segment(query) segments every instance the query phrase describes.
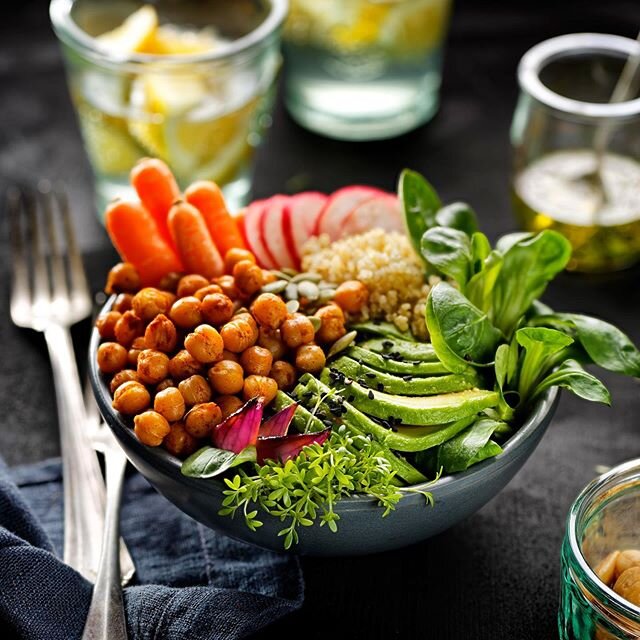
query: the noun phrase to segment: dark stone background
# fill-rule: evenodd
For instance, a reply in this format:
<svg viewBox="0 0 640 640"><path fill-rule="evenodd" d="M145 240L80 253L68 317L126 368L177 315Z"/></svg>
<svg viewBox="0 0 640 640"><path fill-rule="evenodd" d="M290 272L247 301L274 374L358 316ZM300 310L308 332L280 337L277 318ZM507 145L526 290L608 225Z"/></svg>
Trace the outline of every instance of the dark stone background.
<svg viewBox="0 0 640 640"><path fill-rule="evenodd" d="M637 455L640 448L636 412L640 407L638 382L604 375L614 397L614 408L595 406L565 395L556 418L539 448L511 485L475 516L430 541L402 551L368 558L303 559L308 594L303 610L262 634L262 638L285 632L307 637L546 639L555 637L559 582L559 552L565 517L575 495L595 474L596 464L612 465ZM514 228L508 197L510 164L509 127L517 93L515 70L520 56L534 43L555 35L584 30L635 36L640 25L640 3L636 0L610 0L606 2L523 0L517 2L462 0L456 5L447 52L440 113L430 124L398 139L372 143L342 143L318 137L295 126L278 103L272 128L258 158L254 194L259 197L287 189L292 183L326 191L356 181L392 189L400 169L407 166L420 170L436 185L444 199L463 199L473 203L491 237ZM28 0L3 6L0 28L0 187L15 180L32 182L41 177L64 180L69 189L93 287L98 290L114 255L93 211L90 174L67 93L57 44L49 27L45 1ZM8 317L8 252L6 225L2 224L0 285L0 452L12 464L38 460L58 453L54 397L45 345L38 334L13 328ZM597 314L616 323L640 342L638 270L608 278L561 277L549 290L546 301L558 308ZM74 333L82 367L89 323L82 323Z"/></svg>

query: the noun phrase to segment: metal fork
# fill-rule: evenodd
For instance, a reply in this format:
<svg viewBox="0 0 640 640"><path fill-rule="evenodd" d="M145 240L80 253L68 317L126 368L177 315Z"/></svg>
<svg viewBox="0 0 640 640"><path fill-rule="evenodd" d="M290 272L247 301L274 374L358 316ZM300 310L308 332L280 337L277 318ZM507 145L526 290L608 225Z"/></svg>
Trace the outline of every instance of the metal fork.
<svg viewBox="0 0 640 640"><path fill-rule="evenodd" d="M52 368L58 412L62 458L64 502L64 561L88 579L94 582L98 570L104 521L105 489L97 458L89 442L85 410L69 327L91 314L91 299L81 258L75 238L66 195L62 190L53 191L48 183L42 182L37 193L13 188L7 193L12 251L12 288L10 306L11 317L15 325L44 333ZM61 248L58 223L61 223L66 251ZM44 247L48 245L48 257Z"/></svg>

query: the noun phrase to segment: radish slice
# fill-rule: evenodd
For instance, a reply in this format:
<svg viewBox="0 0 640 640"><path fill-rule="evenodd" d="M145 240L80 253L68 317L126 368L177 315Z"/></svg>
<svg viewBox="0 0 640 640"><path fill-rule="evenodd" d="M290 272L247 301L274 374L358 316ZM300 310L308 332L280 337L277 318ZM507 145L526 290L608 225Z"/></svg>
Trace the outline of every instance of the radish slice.
<svg viewBox="0 0 640 640"><path fill-rule="evenodd" d="M404 224L399 201L396 195L386 193L368 200L353 209L344 220L339 236L341 238L347 236L360 234L374 228L379 228L389 231L405 232Z"/></svg>
<svg viewBox="0 0 640 640"><path fill-rule="evenodd" d="M291 253L299 268L303 245L314 233L318 217L322 211L328 199L327 195L317 192L303 192L290 197L289 201L284 210L283 228L285 237Z"/></svg>
<svg viewBox="0 0 640 640"><path fill-rule="evenodd" d="M378 189L366 186L358 186L356 185L342 188L333 193L329 198L323 210L319 216L316 227L316 234L320 234L327 233L332 241L340 237L344 221L354 209L364 202L374 197L386 193Z"/></svg>
<svg viewBox="0 0 640 640"><path fill-rule="evenodd" d="M284 210L289 198L286 196L276 195L266 201L264 210L260 221L262 238L266 249L275 267L280 268L295 268L295 261L288 248L283 228Z"/></svg>
<svg viewBox="0 0 640 640"><path fill-rule="evenodd" d="M243 231L248 248L254 255L258 263L264 268L270 269L275 267L264 242L261 230L261 218L269 200L260 200L252 203L247 207L243 223Z"/></svg>

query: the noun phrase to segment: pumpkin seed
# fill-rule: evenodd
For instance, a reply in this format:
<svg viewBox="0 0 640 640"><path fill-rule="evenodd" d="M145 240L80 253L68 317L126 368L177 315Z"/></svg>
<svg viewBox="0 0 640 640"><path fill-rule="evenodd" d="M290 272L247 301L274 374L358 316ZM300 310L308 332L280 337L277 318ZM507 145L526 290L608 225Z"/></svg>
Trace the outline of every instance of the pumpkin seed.
<svg viewBox="0 0 640 640"><path fill-rule="evenodd" d="M300 304L298 300L289 300L286 304L287 309L289 313L295 313L299 310L300 306Z"/></svg>
<svg viewBox="0 0 640 640"><path fill-rule="evenodd" d="M321 281L318 285L321 290L333 289L337 286L333 283L324 281Z"/></svg>
<svg viewBox="0 0 640 640"><path fill-rule="evenodd" d="M291 279L291 281L297 283L307 281L316 283L321 281L322 277L318 274L314 273L304 272L298 274Z"/></svg>
<svg viewBox="0 0 640 640"><path fill-rule="evenodd" d="M289 267L284 267L282 270L284 273L290 276L295 276L298 272L297 270Z"/></svg>
<svg viewBox="0 0 640 640"><path fill-rule="evenodd" d="M291 280L291 275L290 275L283 271L275 270L271 270L271 273L277 277L279 279L289 281Z"/></svg>
<svg viewBox="0 0 640 640"><path fill-rule="evenodd" d="M313 326L314 330L314 332L316 332L320 329L321 325L322 324L321 319L316 316L308 316L308 318Z"/></svg>
<svg viewBox="0 0 640 640"><path fill-rule="evenodd" d="M332 345L327 354L327 359L339 353L345 349L350 346L357 336L357 331L353 331L349 332L340 338Z"/></svg>
<svg viewBox="0 0 640 640"><path fill-rule="evenodd" d="M280 279L267 284L262 287L261 290L264 293L269 293L276 294L280 293L285 290L288 285L288 281Z"/></svg>
<svg viewBox="0 0 640 640"><path fill-rule="evenodd" d="M324 302L326 302L333 299L335 295L336 291L336 290L332 288L333 289L325 289L320 291L319 297L319 301Z"/></svg>
<svg viewBox="0 0 640 640"><path fill-rule="evenodd" d="M285 289L285 297L289 300L297 300L299 296L298 295L298 286L294 283L288 283Z"/></svg>
<svg viewBox="0 0 640 640"><path fill-rule="evenodd" d="M298 284L298 292L300 296L306 298L311 301L314 301L318 299L320 294L320 291L318 287L314 282L308 281L303 281Z"/></svg>

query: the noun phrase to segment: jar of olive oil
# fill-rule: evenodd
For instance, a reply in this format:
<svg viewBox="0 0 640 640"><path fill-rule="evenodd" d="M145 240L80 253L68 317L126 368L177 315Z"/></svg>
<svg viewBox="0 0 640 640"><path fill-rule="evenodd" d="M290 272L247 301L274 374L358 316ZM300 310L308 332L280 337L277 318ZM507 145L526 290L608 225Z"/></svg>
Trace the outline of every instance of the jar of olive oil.
<svg viewBox="0 0 640 640"><path fill-rule="evenodd" d="M568 269L589 272L607 272L622 269L640 261L640 99L637 86L632 99L621 102L609 102L627 59L640 55L640 43L624 37L602 34L581 33L557 37L536 45L524 55L517 70L521 92L514 116L511 135L514 152L514 170L512 189L514 210L521 226L530 232L549 228L559 231L571 241L574 251ZM604 138L606 145L597 144Z"/></svg>
<svg viewBox="0 0 640 640"><path fill-rule="evenodd" d="M620 551L640 550L640 458L615 468L591 482L580 494L574 503L569 514L561 556L562 582L558 621L560 640L599 640L636 639L640 637L640 607L621 596L618 581L613 584L614 570L605 566Z"/></svg>

